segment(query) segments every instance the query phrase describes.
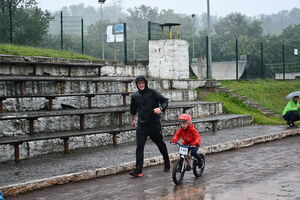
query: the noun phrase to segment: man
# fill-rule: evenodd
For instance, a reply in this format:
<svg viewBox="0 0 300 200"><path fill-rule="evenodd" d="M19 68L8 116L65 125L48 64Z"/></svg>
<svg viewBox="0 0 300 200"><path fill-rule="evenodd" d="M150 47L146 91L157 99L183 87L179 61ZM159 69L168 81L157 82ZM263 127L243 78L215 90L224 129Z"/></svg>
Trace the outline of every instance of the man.
<svg viewBox="0 0 300 200"><path fill-rule="evenodd" d="M300 109L299 96L294 96L287 104L282 114L283 115L283 119L287 121L287 124L291 127L295 127L297 126L293 123L296 121L298 121L300 120L299 109Z"/></svg>
<svg viewBox="0 0 300 200"><path fill-rule="evenodd" d="M170 170L170 164L169 157L166 144L164 143L162 134L161 130L160 117L160 113L166 111L168 104L168 99L163 96L156 90L148 87L148 82L145 76L142 75L137 77L135 81L138 91L133 94L131 98L131 104L130 108L131 116L131 122L132 126L136 127L136 141L137 145L136 152L136 169L129 173L135 177L143 176L142 171L143 164L144 160L144 148L148 135L152 141L156 144L160 152L163 156L164 162L164 171L166 172ZM138 119L136 122L136 116L138 113Z"/></svg>

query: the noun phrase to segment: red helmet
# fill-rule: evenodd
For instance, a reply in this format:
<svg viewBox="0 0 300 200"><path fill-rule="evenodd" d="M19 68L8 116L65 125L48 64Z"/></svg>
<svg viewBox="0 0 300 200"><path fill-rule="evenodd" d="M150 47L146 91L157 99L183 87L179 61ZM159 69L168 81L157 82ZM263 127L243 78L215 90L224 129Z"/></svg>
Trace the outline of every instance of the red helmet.
<svg viewBox="0 0 300 200"><path fill-rule="evenodd" d="M181 114L178 118L179 121L185 121L189 123L191 123L192 119L192 118L189 114L185 113L183 114Z"/></svg>

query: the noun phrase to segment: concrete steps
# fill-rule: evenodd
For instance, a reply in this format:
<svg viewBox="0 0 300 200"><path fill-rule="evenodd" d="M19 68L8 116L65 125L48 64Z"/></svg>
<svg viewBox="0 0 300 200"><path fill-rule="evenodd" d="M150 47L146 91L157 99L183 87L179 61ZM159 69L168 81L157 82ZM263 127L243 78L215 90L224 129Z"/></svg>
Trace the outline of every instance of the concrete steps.
<svg viewBox="0 0 300 200"><path fill-rule="evenodd" d="M242 115L215 115L206 117L196 118L193 119L193 122L198 130L203 133L210 133L214 134L214 130L221 130L225 129L250 125L252 121L252 116ZM50 140L45 140L29 142L24 142L20 147L20 158L23 159L37 156L49 153L56 152L63 152L63 141L59 139L52 139ZM104 134L94 135L90 135L79 137L73 137L69 139L69 149L72 150L83 148L99 146L112 144L112 135L107 133L108 134ZM14 151L13 146L7 145L0 145L0 161L10 160L14 159L13 153ZM163 135L167 136L171 136L178 127L178 123L174 120L170 121L162 120L163 128ZM120 144L135 141L135 129L120 133L117 137L117 143Z"/></svg>

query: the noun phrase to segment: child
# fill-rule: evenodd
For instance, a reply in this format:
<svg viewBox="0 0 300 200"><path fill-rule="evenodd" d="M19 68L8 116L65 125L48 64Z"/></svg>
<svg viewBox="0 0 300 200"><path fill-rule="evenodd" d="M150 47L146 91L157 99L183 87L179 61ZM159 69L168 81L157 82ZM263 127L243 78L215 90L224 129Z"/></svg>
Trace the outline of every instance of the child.
<svg viewBox="0 0 300 200"><path fill-rule="evenodd" d="M171 139L171 143L176 143L182 136L183 140L182 144L187 146L192 145L192 147L190 147L191 153L192 156L197 159L200 164L201 162L202 164L200 155L197 152L200 144L201 138L200 134L199 133L195 128L193 124L191 123L192 119L190 115L188 114L181 114L178 119L179 123L180 121L180 126L176 132L172 140Z"/></svg>

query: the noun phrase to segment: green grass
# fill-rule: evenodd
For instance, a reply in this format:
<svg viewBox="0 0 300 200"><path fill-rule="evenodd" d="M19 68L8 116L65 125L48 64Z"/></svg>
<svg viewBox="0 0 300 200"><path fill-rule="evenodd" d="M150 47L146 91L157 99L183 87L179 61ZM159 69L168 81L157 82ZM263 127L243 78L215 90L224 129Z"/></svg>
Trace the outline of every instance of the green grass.
<svg viewBox="0 0 300 200"><path fill-rule="evenodd" d="M261 105L266 107L276 113L281 114L287 102L284 97L291 92L299 90L300 82L299 80L288 80L284 81L278 80L256 80L254 81L238 81L240 82L232 81L222 81L222 85L229 88L238 94L245 96L249 99L253 100Z"/></svg>
<svg viewBox="0 0 300 200"><path fill-rule="evenodd" d="M96 60L100 60L95 58L89 56L77 53L75 53L67 51L62 51L50 49L39 48L23 46L14 45L6 44L0 44L0 54L12 55L29 56L41 56L45 57L62 58L79 59Z"/></svg>
<svg viewBox="0 0 300 200"><path fill-rule="evenodd" d="M254 81L222 81L222 86L228 87L236 93L245 96L249 99L253 100L258 103L279 114L281 114L287 102L284 97L289 93L293 91L299 90L300 80L281 81L273 80L256 80ZM240 100L229 95L224 93L209 93L205 98L205 100L210 101L224 102L224 110L226 113L241 114L248 115L252 115L254 119L254 123L261 124L285 124L284 120L281 119L281 117L268 117L263 115L263 113L255 109L251 108L245 104Z"/></svg>

